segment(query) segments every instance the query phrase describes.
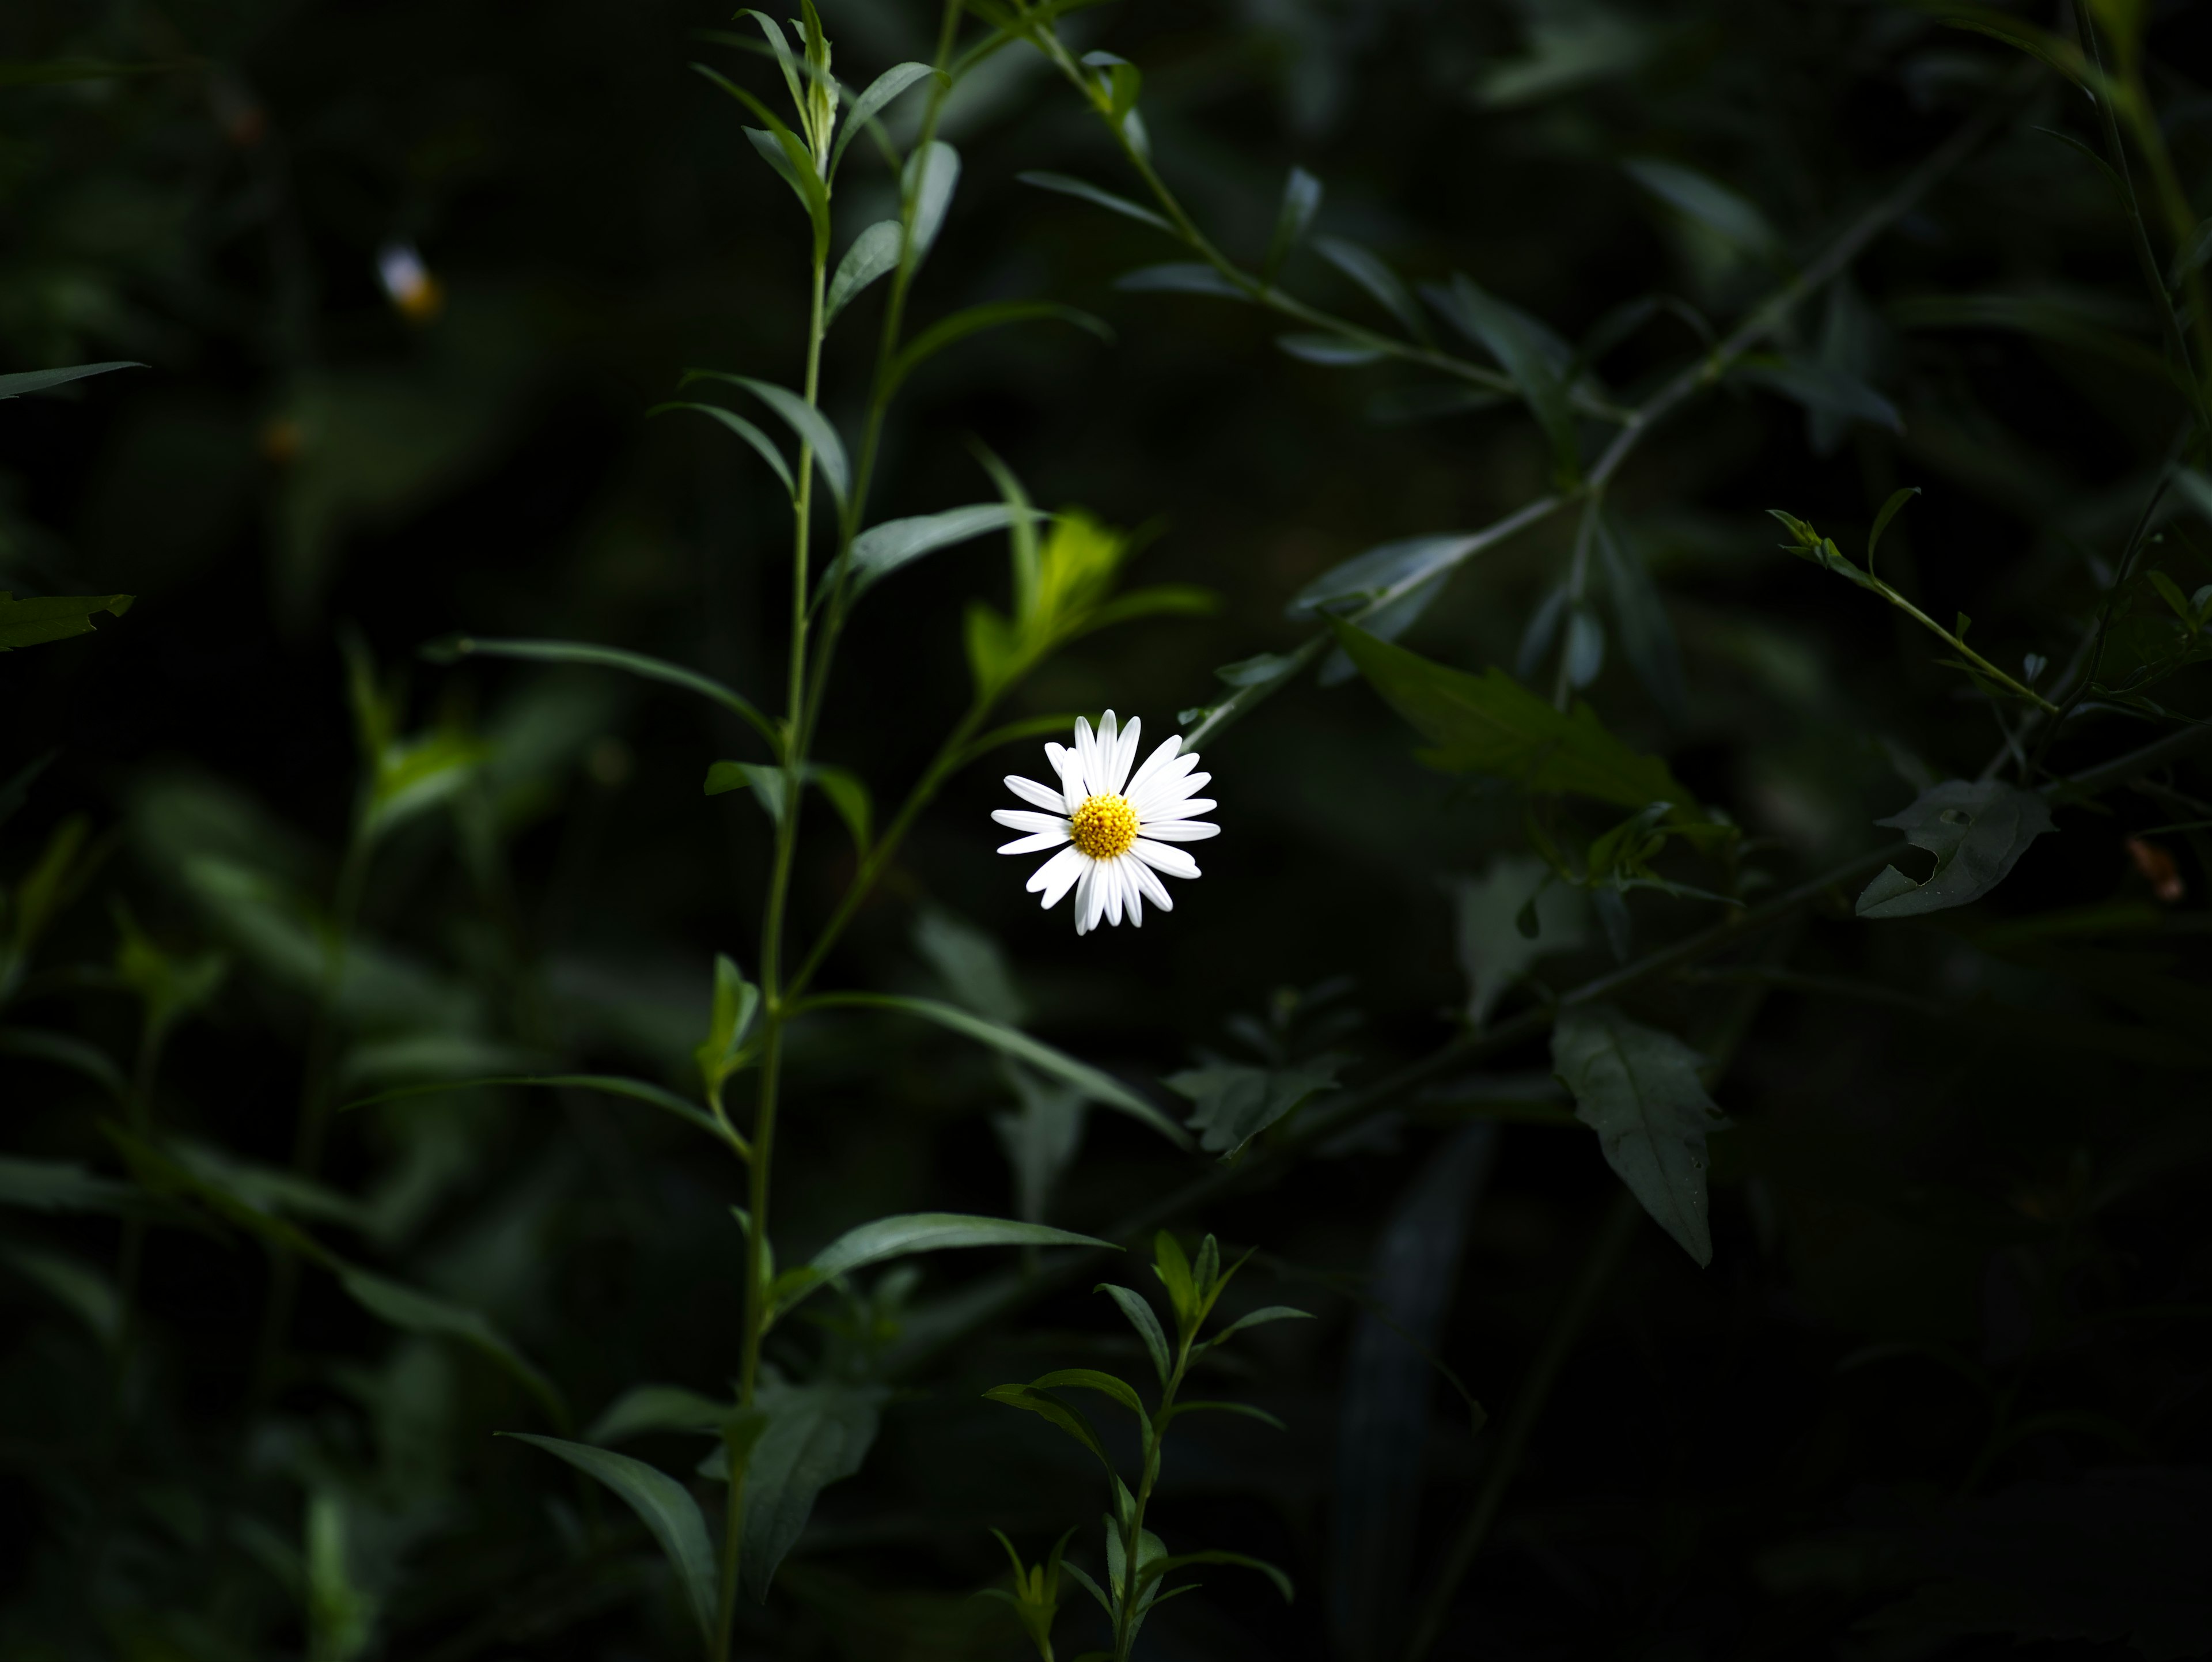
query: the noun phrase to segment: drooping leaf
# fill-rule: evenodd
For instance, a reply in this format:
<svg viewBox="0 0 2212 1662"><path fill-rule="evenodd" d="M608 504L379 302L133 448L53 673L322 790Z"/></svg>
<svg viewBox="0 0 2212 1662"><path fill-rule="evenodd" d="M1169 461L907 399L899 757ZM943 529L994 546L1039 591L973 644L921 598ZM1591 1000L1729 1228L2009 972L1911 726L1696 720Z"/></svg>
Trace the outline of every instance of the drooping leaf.
<svg viewBox="0 0 2212 1662"><path fill-rule="evenodd" d="M850 594L855 599L876 581L925 555L1013 525L1017 511L1004 502L974 504L925 515L882 522L860 533L852 544Z"/></svg>
<svg viewBox="0 0 2212 1662"><path fill-rule="evenodd" d="M1271 283L1285 259L1304 239L1322 204L1324 191L1321 181L1302 167L1293 167L1288 174L1262 270L1263 277Z"/></svg>
<svg viewBox="0 0 2212 1662"><path fill-rule="evenodd" d="M583 1441L603 1446L653 1431L710 1431L719 1429L736 1410L734 1402L711 1398L683 1387L655 1384L632 1385L603 1411L583 1434Z"/></svg>
<svg viewBox="0 0 2212 1662"><path fill-rule="evenodd" d="M959 1248L1022 1245L1111 1247L1113 1244L1091 1237L1034 1223L957 1214L921 1213L880 1219L847 1232L817 1253L809 1264L823 1282L875 1263L917 1253Z"/></svg>
<svg viewBox="0 0 2212 1662"><path fill-rule="evenodd" d="M687 386L697 380L713 380L739 387L768 405L803 444L811 447L816 464L841 507L844 503L850 486L851 469L842 441L828 419L817 407L784 387L755 378L720 371L695 369L686 372L679 386Z"/></svg>
<svg viewBox="0 0 2212 1662"><path fill-rule="evenodd" d="M131 1086L120 1067L97 1044L72 1034L32 1028L0 1027L0 1054L32 1058L69 1069L97 1084L118 1105L129 1102ZM15 955L8 954L11 966Z"/></svg>
<svg viewBox="0 0 2212 1662"><path fill-rule="evenodd" d="M1509 778L1532 792L1561 791L1635 808L1659 800L1671 803L1676 819L1691 819L1690 799L1660 758L1635 752L1605 729L1594 711L1579 701L1567 712L1559 711L1494 667L1480 678L1439 665L1339 622L1332 624L1340 642L1372 685L1433 746L1420 759L1443 770L1480 772Z"/></svg>
<svg viewBox="0 0 2212 1662"><path fill-rule="evenodd" d="M1294 1601L1294 1586L1289 1576L1279 1568L1255 1557L1226 1550L1211 1549L1178 1555L1164 1555L1140 1562L1138 1577L1139 1587L1149 1587L1166 1575L1189 1566L1200 1564L1224 1564L1256 1570L1270 1580L1286 1603Z"/></svg>
<svg viewBox="0 0 2212 1662"><path fill-rule="evenodd" d="M823 1488L858 1472L877 1434L881 1407L890 1393L881 1387L831 1384L798 1386L763 1385L756 1402L768 1417L746 1462L740 1579L745 1590L757 1601L765 1601L776 1570L797 1541Z"/></svg>
<svg viewBox="0 0 2212 1662"><path fill-rule="evenodd" d="M608 667L679 687L706 697L747 721L775 747L781 748L781 737L775 727L750 702L721 683L683 667L636 653L583 642L523 639L487 640L457 635L422 647L421 654L434 662L452 663L465 656L479 655Z"/></svg>
<svg viewBox="0 0 2212 1662"><path fill-rule="evenodd" d="M824 302L823 326L826 329L845 306L863 289L896 267L905 229L898 221L881 221L869 226L858 235L840 262L829 284Z"/></svg>
<svg viewBox="0 0 2212 1662"><path fill-rule="evenodd" d="M1038 1415L1087 1447L1113 1475L1114 1467L1096 1431L1081 1411L1026 1385L998 1385L982 1393L986 1398Z"/></svg>
<svg viewBox="0 0 2212 1662"><path fill-rule="evenodd" d="M1657 588L1642 557L1627 543L1608 514L1599 514L1594 535L1605 587L1626 654L1638 679L1667 718L1679 728L1687 723L1687 709L1679 643Z"/></svg>
<svg viewBox="0 0 2212 1662"><path fill-rule="evenodd" d="M887 377L887 385L895 388L924 362L947 346L983 331L1027 321L1054 320L1073 325L1109 344L1114 340L1111 328L1094 315L1056 301L1008 301L987 302L957 312L920 332L898 352Z"/></svg>
<svg viewBox="0 0 2212 1662"><path fill-rule="evenodd" d="M1785 354L1741 361L1732 373L1736 380L1776 391L1809 411L1869 423L1897 433L1904 432L1904 420L1894 405L1875 388L1844 369L1802 354Z"/></svg>
<svg viewBox="0 0 2212 1662"><path fill-rule="evenodd" d="M91 618L103 612L119 618L128 612L136 597L126 594L96 596L53 596L17 599L7 591L0 591L0 653L95 632Z"/></svg>
<svg viewBox="0 0 2212 1662"><path fill-rule="evenodd" d="M1255 1327L1288 1319L1313 1319L1311 1312L1291 1306L1273 1306L1261 1307L1237 1318L1216 1332L1206 1342L1207 1349L1219 1345L1236 1334Z"/></svg>
<svg viewBox="0 0 2212 1662"><path fill-rule="evenodd" d="M1322 333L1291 333L1277 337L1276 345L1292 357L1326 368L1358 367L1379 362L1388 355L1382 348L1340 335Z"/></svg>
<svg viewBox="0 0 2212 1662"><path fill-rule="evenodd" d="M1470 1026L1480 1031L1508 990L1543 956L1580 950L1586 940L1587 904L1579 889L1550 881L1551 868L1532 855L1497 855L1481 877L1457 877L1448 882L1455 904L1457 957L1470 987L1465 1011ZM1524 934L1520 923L1532 905L1537 928L1533 935Z"/></svg>
<svg viewBox="0 0 2212 1662"><path fill-rule="evenodd" d="M796 484L790 466L773 441L754 423L721 406L691 401L671 401L652 406L646 413L653 415L676 411L692 411L709 417L738 438L767 463L783 486L787 498L796 495Z"/></svg>
<svg viewBox="0 0 2212 1662"><path fill-rule="evenodd" d="M1161 1384L1164 1386L1172 1369L1172 1353L1157 1314L1140 1292L1113 1283L1102 1283L1094 1290L1105 1292L1110 1296L1137 1332L1156 1367Z"/></svg>
<svg viewBox="0 0 2212 1662"><path fill-rule="evenodd" d="M1175 228L1164 217L1149 209L1076 178L1051 172L1032 171L1016 174L1018 181L1039 188L1084 200L1173 235Z"/></svg>
<svg viewBox="0 0 2212 1662"><path fill-rule="evenodd" d="M558 1388L477 1311L441 1299L356 1267L333 1262L333 1267L347 1293L373 1315L404 1331L453 1339L471 1346L499 1364L539 1401L554 1423L565 1427L569 1420L567 1407Z"/></svg>
<svg viewBox="0 0 2212 1662"><path fill-rule="evenodd" d="M1944 782L1921 794L1905 810L1875 823L1905 831L1908 842L1936 855L1935 870L1926 882L1916 882L1893 866L1887 867L1861 893L1855 910L1861 918L1884 919L1917 916L1966 904L1984 895L2003 880L2034 838L2054 829L2048 802L2042 795L1995 779L1972 782L1956 779Z"/></svg>
<svg viewBox="0 0 2212 1662"><path fill-rule="evenodd" d="M1138 268L1116 279L1115 288L1126 292L1182 292L1242 301L1251 298L1244 289L1210 265L1194 263L1168 263Z"/></svg>
<svg viewBox="0 0 2212 1662"><path fill-rule="evenodd" d="M1634 1023L1608 1004L1583 1004L1562 1008L1553 1030L1552 1049L1555 1069L1575 1098L1577 1117L1596 1131L1604 1156L1647 1211L1703 1267L1711 1257L1707 1189L1707 1135L1726 1125L1698 1075L1704 1060L1674 1036Z"/></svg>
<svg viewBox="0 0 2212 1662"><path fill-rule="evenodd" d="M1635 158L1624 163L1626 172L1646 191L1702 225L1734 247L1761 259L1778 259L1782 242L1764 215L1751 201L1691 167L1656 158Z"/></svg>
<svg viewBox="0 0 2212 1662"><path fill-rule="evenodd" d="M1194 1104L1188 1123L1207 1152L1234 1152L1318 1093L1335 1087L1338 1065L1326 1060L1276 1069L1231 1063L1182 1071L1164 1082Z"/></svg>
<svg viewBox="0 0 2212 1662"><path fill-rule="evenodd" d="M711 1640L717 1604L718 1576L714 1555L698 1505L683 1484L655 1468L633 1458L585 1444L529 1433L501 1434L544 1449L599 1480L629 1505L660 1546L673 1571L703 1639Z"/></svg>
<svg viewBox="0 0 2212 1662"><path fill-rule="evenodd" d="M0 1156L0 1205L46 1212L83 1211L116 1213L131 1210L143 1198L132 1185L94 1174L80 1163Z"/></svg>
<svg viewBox="0 0 2212 1662"><path fill-rule="evenodd" d="M1188 1146L1183 1133L1159 1108L1117 1080L1012 1028L938 1001L891 995L842 993L823 995L810 1001L814 1007L841 1006L890 1009L918 1016L975 1039L1054 1076L1082 1091L1089 1099L1138 1118L1181 1146Z"/></svg>
<svg viewBox="0 0 2212 1662"><path fill-rule="evenodd" d="M1028 1382L1031 1390L1085 1389L1100 1392L1135 1415L1143 1422L1149 1419L1141 1399L1134 1389L1119 1378L1099 1370L1079 1367L1056 1370Z"/></svg>
<svg viewBox="0 0 2212 1662"><path fill-rule="evenodd" d="M0 1260L21 1278L46 1293L58 1304L76 1317L104 1348L114 1348L123 1335L123 1307L119 1292L108 1274L72 1254L25 1245L0 1243Z"/></svg>
<svg viewBox="0 0 2212 1662"><path fill-rule="evenodd" d="M1580 472L1579 442L1564 370L1571 356L1531 317L1493 296L1462 274L1455 274L1449 288L1425 287L1424 295L1465 334L1485 347L1511 377L1552 445L1556 471L1562 481L1572 481Z"/></svg>
<svg viewBox="0 0 2212 1662"><path fill-rule="evenodd" d="M1340 238L1325 235L1314 239L1314 250L1376 300L1417 340L1426 339L1426 325L1410 291L1386 263L1367 248Z"/></svg>
<svg viewBox="0 0 2212 1662"><path fill-rule="evenodd" d="M594 1075L503 1075L444 1080L398 1087L343 1104L347 1111L402 1099L493 1087L537 1087L583 1090L644 1102L659 1108L719 1138L720 1133L714 1120L695 1104L653 1082L619 1076Z"/></svg>
<svg viewBox="0 0 2212 1662"><path fill-rule="evenodd" d="M914 943L957 1002L986 1019L1010 1027L1018 1027L1027 1017L1027 1006L1005 953L991 935L939 907L924 909L915 924Z"/></svg>
<svg viewBox="0 0 2212 1662"><path fill-rule="evenodd" d="M91 376L125 368L149 367L135 361L116 361L65 368L0 374L0 399L13 399ZM0 85L9 84L7 73L10 68L40 67L0 65Z"/></svg>

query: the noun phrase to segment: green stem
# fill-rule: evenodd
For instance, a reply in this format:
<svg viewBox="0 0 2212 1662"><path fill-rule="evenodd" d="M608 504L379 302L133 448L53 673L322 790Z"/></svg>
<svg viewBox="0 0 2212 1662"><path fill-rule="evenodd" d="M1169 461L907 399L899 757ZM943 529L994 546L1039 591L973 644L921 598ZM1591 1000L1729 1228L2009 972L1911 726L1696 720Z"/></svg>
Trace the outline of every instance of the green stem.
<svg viewBox="0 0 2212 1662"><path fill-rule="evenodd" d="M1164 1385L1157 1414L1147 1423L1139 1483L1134 1493L1134 1502L1123 1525L1123 1592L1115 1613L1114 1662L1128 1662L1135 1635L1135 1623L1142 1613L1142 1598L1139 1582L1139 1549L1144 1532L1144 1519L1159 1475L1164 1433L1160 1428L1170 1412L1188 1368L1195 1326L1189 1330L1179 1331L1176 1365Z"/></svg>

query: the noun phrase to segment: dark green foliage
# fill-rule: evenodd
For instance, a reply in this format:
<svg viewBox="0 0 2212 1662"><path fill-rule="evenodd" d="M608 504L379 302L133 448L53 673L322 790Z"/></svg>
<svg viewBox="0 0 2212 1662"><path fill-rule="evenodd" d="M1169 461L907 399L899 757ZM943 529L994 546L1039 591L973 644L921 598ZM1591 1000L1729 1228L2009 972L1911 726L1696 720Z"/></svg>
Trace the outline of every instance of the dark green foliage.
<svg viewBox="0 0 2212 1662"><path fill-rule="evenodd" d="M1458 8L1376 0L842 0L727 15L666 4L283 6L0 6L0 1657L27 1662L753 1658L832 1662L1834 1657L2205 1654L2212 1040L2212 9L2163 0L1923 5L1897 0L1544 0ZM1219 836L1136 931L1042 912L991 813L1105 709L1200 754Z"/></svg>

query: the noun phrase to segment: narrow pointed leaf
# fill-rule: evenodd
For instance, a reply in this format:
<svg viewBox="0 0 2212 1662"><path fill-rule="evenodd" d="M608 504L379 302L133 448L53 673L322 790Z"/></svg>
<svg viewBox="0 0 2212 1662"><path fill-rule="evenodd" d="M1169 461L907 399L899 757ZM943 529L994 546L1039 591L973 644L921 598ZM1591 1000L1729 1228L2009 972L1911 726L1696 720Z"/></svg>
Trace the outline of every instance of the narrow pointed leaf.
<svg viewBox="0 0 2212 1662"><path fill-rule="evenodd" d="M713 1552L698 1506L687 1488L662 1471L633 1458L585 1444L530 1434L500 1434L542 1448L590 1475L625 1501L665 1553L703 1639L711 1639L717 1604L718 1577Z"/></svg>
<svg viewBox="0 0 2212 1662"><path fill-rule="evenodd" d="M1084 200L1173 235L1174 228L1164 216L1133 201L1075 178L1051 172L1032 171L1017 174L1018 181L1042 189Z"/></svg>
<svg viewBox="0 0 2212 1662"><path fill-rule="evenodd" d="M1153 1361L1164 1386L1172 1368L1171 1350L1157 1314L1144 1296L1133 1289L1111 1283L1102 1283L1095 1290L1105 1292L1113 1299L1139 1336Z"/></svg>
<svg viewBox="0 0 2212 1662"><path fill-rule="evenodd" d="M788 464L772 440L759 427L721 406L689 401L671 401L653 406L646 413L652 415L675 411L693 411L710 417L745 443L769 465L784 487L787 496L795 496L797 487Z"/></svg>
<svg viewBox="0 0 2212 1662"><path fill-rule="evenodd" d="M12 399L91 376L129 368L146 368L145 364L132 361L115 361L64 368L0 374L0 399ZM0 76L0 84L7 84L5 76Z"/></svg>
<svg viewBox="0 0 2212 1662"><path fill-rule="evenodd" d="M866 287L896 267L904 232L898 221L881 221L869 226L860 234L840 262L828 288L824 306L825 330L848 301Z"/></svg>
<svg viewBox="0 0 2212 1662"><path fill-rule="evenodd" d="M881 1219L848 1231L817 1252L808 1265L824 1281L872 1263L921 1252L985 1246L1051 1245L1112 1247L1111 1242L1038 1224L967 1215L923 1212Z"/></svg>
<svg viewBox="0 0 2212 1662"><path fill-rule="evenodd" d="M832 149L830 169L833 179L847 147L861 131L898 96L919 82L937 72L926 64L911 61L900 64L883 72L859 95L846 115Z"/></svg>
<svg viewBox="0 0 2212 1662"><path fill-rule="evenodd" d="M484 639L457 635L424 646L421 654L434 662L450 663L467 655L477 655L592 666L614 669L698 693L744 719L780 751L781 740L776 729L749 700L721 683L685 667L637 653L583 642L526 639Z"/></svg>

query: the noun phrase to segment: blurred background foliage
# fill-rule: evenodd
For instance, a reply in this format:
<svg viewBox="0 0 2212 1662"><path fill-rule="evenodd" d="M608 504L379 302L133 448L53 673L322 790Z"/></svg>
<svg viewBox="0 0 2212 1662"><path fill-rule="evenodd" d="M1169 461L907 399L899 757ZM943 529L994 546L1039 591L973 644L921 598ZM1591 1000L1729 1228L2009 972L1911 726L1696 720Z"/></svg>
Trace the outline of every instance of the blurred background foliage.
<svg viewBox="0 0 2212 1662"><path fill-rule="evenodd" d="M714 1391L733 1369L739 1176L647 1108L570 1089L406 1096L327 1116L319 1182L294 1172L304 1068L327 1073L329 1106L439 1078L623 1072L684 1088L708 1026L714 953L750 953L769 833L744 794L702 799L706 764L745 752L735 720L645 683L517 664L437 667L417 654L453 631L580 639L652 652L765 697L778 685L785 506L763 471L708 422L643 418L695 365L796 380L805 230L701 56L760 86L763 64L697 40L729 20L695 4L16 0L0 15L0 368L147 365L0 404L0 586L21 595L132 594L91 636L0 656L0 1652L11 1658L649 1657L689 1654L685 1616L652 1542L618 1508L494 1431L586 1426L640 1382ZM1158 1658L2206 1654L2212 1257L2196 1192L2212 1148L2203 765L2184 760L2092 803L1985 900L1913 922L1850 916L1853 882L1719 962L1645 983L1631 1001L1715 1062L1711 1265L1632 1212L1536 1041L1441 1076L1198 1211L1167 1221L1260 1252L1237 1284L1310 1311L1244 1340L1237 1388L1289 1431L1237 1421L1181 1433L1159 1526L1285 1566L1300 1598L1222 1571L1144 1643ZM2212 714L2185 613L2212 577L2211 493L2170 492L2130 544L2161 471L2204 462L2094 107L2063 75L1984 32L1879 0L1130 0L1069 19L1069 38L1141 64L1152 152L1194 217L1256 267L1295 164L1327 186L1316 230L1376 248L1419 283L1459 271L1584 346L1622 302L1664 305L1598 356L1632 400L1805 265L1880 195L1948 143L1956 161L1734 374L1655 432L1613 484L1620 569L1640 569L1678 641L1680 696L1619 611L1593 608L1574 675L1613 728L1744 827L1745 868L1785 887L1877 845L1875 819L2005 760L1990 702L1894 610L1774 550L1786 507L1856 554L1877 509L1900 486L1924 492L1887 528L1881 575L2008 672L2072 661L2110 594L2114 669L2049 754L2062 770L2094 765ZM970 445L1006 458L1040 502L1157 528L1133 578L1217 592L1212 615L1152 620L1079 643L1024 691L1023 710L1111 706L1164 734L1215 669L1304 639L1284 610L1305 585L1380 543L1486 524L1550 488L1542 433L1511 405L1402 363L1329 363L1279 350L1263 310L1115 278L1175 253L1146 228L1014 176L1037 168L1133 192L1096 125L1035 52L1009 50L952 96L942 133L965 161L946 230L916 290L924 318L987 300L1042 296L1113 326L981 336L915 376L893 419L872 518L919 514L990 495ZM920 826L838 953L848 984L954 998L1172 1099L1154 1081L1223 1058L1334 1055L1352 1081L1607 971L1606 933L1568 905L1531 942L1508 924L1540 869L1513 793L1423 770L1412 734L1367 688L1311 678L1206 746L1224 834L1171 917L1078 941L992 853L993 763L969 770ZM1004 1606L969 1595L1004 1577L988 1525L1037 1555L1096 1508L1084 1456L978 1394L1045 1368L1139 1358L1100 1300L1061 1287L977 1325L960 1315L1019 1273L967 1260L882 1287L846 1330L781 1342L894 1385L866 1470L830 1487L766 1605L744 1609L739 1651L764 1656L926 1659L1024 1653ZM1128 1121L1054 1097L952 1036L860 1013L796 1030L780 1226L789 1254L888 1211L1029 1215L1094 1233L1205 1176ZM990 543L934 556L855 621L818 753L879 783L911 779L966 698L963 607L1004 600ZM1573 555L1563 515L1468 565L1404 639L1461 669L1516 666L1540 693L1554 661L1537 631ZM2099 12L2144 31L2142 79L2186 207L2212 205L2212 11L2179 1ZM825 20L854 84L933 43L919 0L837 0ZM839 246L896 208L891 181L865 152L840 202ZM1379 326L1383 314L1310 247L1284 284ZM853 855L832 825L805 846L795 904L818 915ZM1720 914L1693 898L1638 891L1632 953ZM2184 295L2203 232L2148 216L2155 277ZM866 390L860 342L832 338L824 406L849 417ZM352 860L365 733L395 806ZM2072 36L2071 13L2041 2L1977 14ZM656 1431L632 1446L681 1474L696 1442ZM267 1218L321 1242L319 1260L267 1251ZM398 1314L382 1286L427 1291L448 1315ZM380 252L419 248L423 270L380 281Z"/></svg>

